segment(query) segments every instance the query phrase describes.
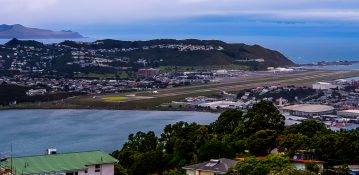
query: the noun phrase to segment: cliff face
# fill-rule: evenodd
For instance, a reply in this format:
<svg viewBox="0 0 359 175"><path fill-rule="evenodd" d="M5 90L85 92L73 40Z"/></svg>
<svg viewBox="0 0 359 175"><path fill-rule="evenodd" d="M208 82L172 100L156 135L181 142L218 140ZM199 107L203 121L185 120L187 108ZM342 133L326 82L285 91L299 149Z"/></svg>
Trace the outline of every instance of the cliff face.
<svg viewBox="0 0 359 175"><path fill-rule="evenodd" d="M79 34L80 33L69 31L55 31L47 30L43 29L31 28L26 27L19 24L12 25L8 25L2 24L4 25L0 25L0 38L3 39L17 38L22 39L65 39L80 38L84 37Z"/></svg>

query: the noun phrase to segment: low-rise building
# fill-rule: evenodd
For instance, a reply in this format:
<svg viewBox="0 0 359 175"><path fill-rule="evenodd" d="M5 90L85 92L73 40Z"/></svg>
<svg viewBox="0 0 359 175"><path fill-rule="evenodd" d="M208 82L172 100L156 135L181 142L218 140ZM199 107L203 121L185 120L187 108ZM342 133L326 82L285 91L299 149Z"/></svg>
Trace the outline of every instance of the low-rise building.
<svg viewBox="0 0 359 175"><path fill-rule="evenodd" d="M197 105L200 107L214 109L241 109L244 104L243 102L226 101L213 101L215 102L210 102L204 103Z"/></svg>
<svg viewBox="0 0 359 175"><path fill-rule="evenodd" d="M318 82L313 84L312 83L312 87L313 89L324 90L339 88L339 87L338 85L334 85L330 83L324 82Z"/></svg>
<svg viewBox="0 0 359 175"><path fill-rule="evenodd" d="M158 69L149 68L147 69L139 69L137 73L137 76L140 78L152 78L157 75L159 74L160 70Z"/></svg>
<svg viewBox="0 0 359 175"><path fill-rule="evenodd" d="M237 164L237 161L229 159L223 158L219 159L212 159L209 161L183 167L186 171L186 175L219 175L226 174L229 169Z"/></svg>
<svg viewBox="0 0 359 175"><path fill-rule="evenodd" d="M306 170L306 165L309 164L315 164L322 170L323 170L323 166L325 162L323 161L314 160L313 157L315 157L311 154L306 153L306 151L302 150L301 150L291 158L290 161L295 169L302 170Z"/></svg>
<svg viewBox="0 0 359 175"><path fill-rule="evenodd" d="M19 157L9 158L5 161L0 163L4 167L11 167L12 163L12 175L77 175L114 175L114 164L119 161L108 154L101 151L89 151L87 152L82 152L64 153L58 154L54 153L45 155L33 156Z"/></svg>
<svg viewBox="0 0 359 175"><path fill-rule="evenodd" d="M340 116L354 118L359 117L359 110L341 110L343 111L338 111L337 114L338 115Z"/></svg>

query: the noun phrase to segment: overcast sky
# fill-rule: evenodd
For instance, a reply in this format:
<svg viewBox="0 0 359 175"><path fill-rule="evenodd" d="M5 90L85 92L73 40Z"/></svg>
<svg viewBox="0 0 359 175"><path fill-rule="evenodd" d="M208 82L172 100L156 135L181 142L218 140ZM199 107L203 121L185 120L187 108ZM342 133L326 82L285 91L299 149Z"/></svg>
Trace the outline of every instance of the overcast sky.
<svg viewBox="0 0 359 175"><path fill-rule="evenodd" d="M293 20L316 21L336 21L359 22L359 1L355 0L0 0L0 16L2 23L21 23L29 25L40 25L46 23L53 23L74 24L123 23L132 23L138 21L156 21L166 19L172 19L198 17L211 15L220 16L240 16L260 20Z"/></svg>
<svg viewBox="0 0 359 175"><path fill-rule="evenodd" d="M258 43L281 50L298 59L302 56L307 57L354 57L359 58L357 46L359 35L359 0L0 0L0 23L11 24L17 23L33 27L47 28L55 30L68 29L78 31L90 37L113 37L127 39L176 38L186 38L221 39L231 42L241 42ZM300 50L301 45L294 45L300 43L306 45L311 42L324 48L319 54L309 50ZM340 46L347 44L353 45L345 50L332 50L333 44ZM290 41L295 43L289 47ZM308 53L294 53L299 51ZM317 38L311 40L307 38Z"/></svg>

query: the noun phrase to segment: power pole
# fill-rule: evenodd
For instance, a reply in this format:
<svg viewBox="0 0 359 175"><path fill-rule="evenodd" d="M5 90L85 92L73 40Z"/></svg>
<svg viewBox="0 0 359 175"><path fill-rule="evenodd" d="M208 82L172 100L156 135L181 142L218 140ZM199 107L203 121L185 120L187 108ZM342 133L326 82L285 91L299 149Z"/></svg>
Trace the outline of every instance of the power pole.
<svg viewBox="0 0 359 175"><path fill-rule="evenodd" d="M10 166L11 174L13 174L13 147L11 142L10 158Z"/></svg>

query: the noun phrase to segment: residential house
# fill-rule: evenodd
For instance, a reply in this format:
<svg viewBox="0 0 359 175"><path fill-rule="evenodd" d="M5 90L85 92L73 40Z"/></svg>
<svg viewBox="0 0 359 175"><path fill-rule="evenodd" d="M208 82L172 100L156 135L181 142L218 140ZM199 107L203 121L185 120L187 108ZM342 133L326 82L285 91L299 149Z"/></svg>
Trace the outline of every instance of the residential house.
<svg viewBox="0 0 359 175"><path fill-rule="evenodd" d="M305 170L306 168L306 164L314 164L318 165L320 169L323 169L324 161L319 161L314 159L314 157L311 153L304 150L299 150L290 160L291 164L292 162L293 167L299 170Z"/></svg>
<svg viewBox="0 0 359 175"><path fill-rule="evenodd" d="M10 168L12 163L12 175L77 175L114 175L114 164L119 161L106 153L101 151L90 151L86 152L80 152L66 153L56 154L56 152L50 152L50 154L44 155L33 156L19 157L10 158L0 163L0 166Z"/></svg>
<svg viewBox="0 0 359 175"><path fill-rule="evenodd" d="M186 175L219 175L226 174L229 169L237 164L237 161L229 159L223 158L219 159L212 159L209 161L204 162L197 164L186 166L182 168L186 170Z"/></svg>

